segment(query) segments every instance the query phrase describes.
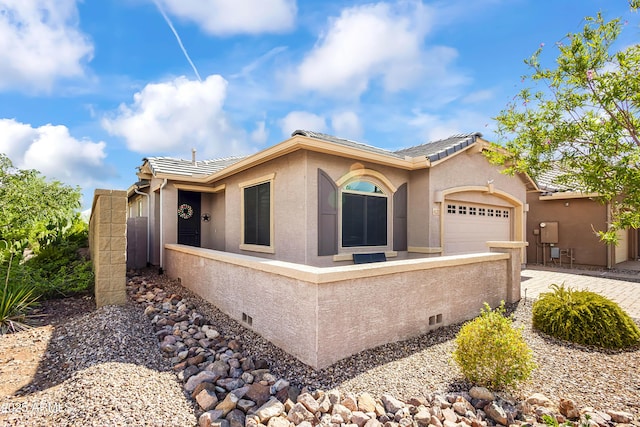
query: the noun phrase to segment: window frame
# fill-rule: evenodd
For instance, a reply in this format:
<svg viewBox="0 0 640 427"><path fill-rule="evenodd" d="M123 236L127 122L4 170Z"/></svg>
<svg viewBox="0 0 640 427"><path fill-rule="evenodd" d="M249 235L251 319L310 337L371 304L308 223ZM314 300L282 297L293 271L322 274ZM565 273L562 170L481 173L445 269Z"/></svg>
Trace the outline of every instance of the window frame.
<svg viewBox="0 0 640 427"><path fill-rule="evenodd" d="M338 217L339 227L338 244L339 254L370 251L386 251L390 250L390 246L393 241L392 227L393 201L392 192L388 189L386 185L370 176L365 175L354 177L343 183L339 188L339 208ZM345 193L373 197L386 198L386 243L383 245L361 246L363 245L353 246L343 246L343 236L344 226L343 222L344 208L344 200L343 196ZM347 189L346 187L358 181L364 181L371 184L380 189L382 193L369 192Z"/></svg>
<svg viewBox="0 0 640 427"><path fill-rule="evenodd" d="M240 237L239 250L275 254L274 211L274 200L275 188L274 184L275 178L275 172L268 175L239 183L240 195ZM269 184L269 245L251 244L245 243L245 189L255 187L267 183Z"/></svg>

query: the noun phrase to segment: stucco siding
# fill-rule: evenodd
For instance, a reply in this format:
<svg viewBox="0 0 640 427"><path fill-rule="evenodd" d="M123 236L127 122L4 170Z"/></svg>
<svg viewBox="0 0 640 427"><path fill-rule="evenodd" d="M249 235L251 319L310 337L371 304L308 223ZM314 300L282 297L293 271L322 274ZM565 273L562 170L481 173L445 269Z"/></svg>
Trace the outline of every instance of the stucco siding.
<svg viewBox="0 0 640 427"><path fill-rule="evenodd" d="M540 230L540 222L558 222L559 227L558 234L559 240L557 246L563 249L574 248L574 263L579 264L607 267L607 246L600 240L593 230L605 230L607 226L606 206L588 198L582 199L552 200L539 200L539 193L529 193L528 197L529 209L527 220L527 240L529 244L527 251L527 259L530 264L543 263L542 250L540 242L540 236L534 234L534 230ZM550 263L549 250L547 246L545 263ZM569 260L564 258L563 263Z"/></svg>
<svg viewBox="0 0 640 427"><path fill-rule="evenodd" d="M312 367L322 368L350 355L368 348L418 335L431 329L459 322L476 316L485 301L494 307L503 299L513 303L518 300L520 261L518 245L505 249L512 253L488 253L414 260L393 261L368 265L352 265L340 267L321 268L179 245L168 245L166 264L167 274L212 303L224 312Z"/></svg>

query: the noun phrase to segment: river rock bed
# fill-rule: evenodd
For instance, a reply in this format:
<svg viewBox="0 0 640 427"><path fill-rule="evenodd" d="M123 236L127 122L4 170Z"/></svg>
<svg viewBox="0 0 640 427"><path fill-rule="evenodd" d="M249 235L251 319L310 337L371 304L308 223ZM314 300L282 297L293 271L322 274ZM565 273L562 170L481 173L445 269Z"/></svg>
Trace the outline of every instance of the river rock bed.
<svg viewBox="0 0 640 427"><path fill-rule="evenodd" d="M609 402L599 400L593 408L569 396L550 398L544 393L522 389L519 395L499 395L465 383L449 357L457 327L444 328L413 340L388 345L356 355L321 371L314 371L246 329L179 285L160 279L163 284L135 276L128 285L131 298L145 307L144 313L154 327L159 349L171 364L185 391L196 404L196 413L200 426L233 427L279 427L324 425L329 426L404 427L413 426L436 427L543 424L546 415L560 423L569 421L604 427L616 424L640 424L637 419L639 382L635 365L622 366L622 372L628 372L630 384L611 383L617 390L617 398ZM385 368L390 364L395 371L396 383L390 388ZM415 376L433 377L416 387ZM528 315L525 307L524 313L516 311L516 319ZM630 352L632 360L638 361L637 352ZM546 338L545 345L560 345ZM406 366L402 372L398 371L398 363ZM619 393L627 387L630 395ZM379 370L381 378L375 379Z"/></svg>

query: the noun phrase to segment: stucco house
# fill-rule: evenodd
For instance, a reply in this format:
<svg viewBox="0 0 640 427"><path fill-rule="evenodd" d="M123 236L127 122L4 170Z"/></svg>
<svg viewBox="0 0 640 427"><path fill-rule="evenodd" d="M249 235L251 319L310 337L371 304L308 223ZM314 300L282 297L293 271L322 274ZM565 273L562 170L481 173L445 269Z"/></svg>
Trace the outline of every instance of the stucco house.
<svg viewBox="0 0 640 427"><path fill-rule="evenodd" d="M557 265L570 265L574 264L612 268L625 261L638 259L639 255L638 249L639 235L637 229L622 230L618 232L618 245L609 245L602 242L595 231L607 229L611 219L611 206L598 202L598 194L585 192L576 185L559 182L558 178L565 174L557 164L535 178L538 189L527 193L527 201L529 208L526 239L529 244L527 250L527 259L529 264Z"/></svg>
<svg viewBox="0 0 640 427"><path fill-rule="evenodd" d="M527 191L537 188L527 175L506 176L482 154L490 146L479 133L463 134L397 151L392 151L311 131L295 131L289 139L248 157L204 161L146 157L138 172L139 181L129 189L128 244L145 250L127 250L130 257L146 259L233 318L312 367L321 368L365 349L408 338L475 317L486 302L494 308L503 300L510 303L520 300L520 269L523 262ZM148 241L140 236L148 229Z"/></svg>
<svg viewBox="0 0 640 427"><path fill-rule="evenodd" d="M354 253L384 252L387 258L448 255L486 251L486 240L524 240L526 191L536 187L527 176L509 177L488 162L481 152L489 147L479 133L459 135L401 150L391 151L315 132L295 131L290 138L268 149L247 157L200 161L155 157L145 158L138 172L139 182L129 190L130 216L149 217L150 246L149 263L163 267L161 246L176 243L315 266L333 266L352 262Z"/></svg>

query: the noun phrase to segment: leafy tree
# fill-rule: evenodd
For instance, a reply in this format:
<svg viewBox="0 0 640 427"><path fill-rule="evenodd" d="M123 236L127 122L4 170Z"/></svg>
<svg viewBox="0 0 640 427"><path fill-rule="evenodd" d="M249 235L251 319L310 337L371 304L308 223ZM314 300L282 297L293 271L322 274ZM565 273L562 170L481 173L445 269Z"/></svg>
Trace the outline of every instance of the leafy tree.
<svg viewBox="0 0 640 427"><path fill-rule="evenodd" d="M635 44L615 51L614 45L625 24L619 19L605 21L599 12L596 17L587 17L583 31L566 35L566 41L555 43L559 52L553 69L542 65L543 44L525 63L531 68L531 75L523 77L523 81L530 80L535 87L522 89L507 107L496 117L500 139L506 142L502 150L489 155L491 160L507 166L507 172L527 172L534 177L555 165L563 174L558 181L588 193L598 193L600 202L612 204L612 227L598 232L602 240L608 243L616 243L616 230L640 226L640 44ZM632 0L628 3L635 12L640 5L640 0Z"/></svg>
<svg viewBox="0 0 640 427"><path fill-rule="evenodd" d="M16 169L6 155L0 153L0 240L5 242L4 249L16 253L27 247L37 252L40 246L53 240L63 232L66 228L70 227L80 205L81 190L63 184L57 181L47 181L38 171Z"/></svg>

